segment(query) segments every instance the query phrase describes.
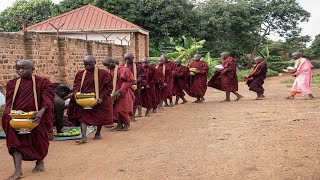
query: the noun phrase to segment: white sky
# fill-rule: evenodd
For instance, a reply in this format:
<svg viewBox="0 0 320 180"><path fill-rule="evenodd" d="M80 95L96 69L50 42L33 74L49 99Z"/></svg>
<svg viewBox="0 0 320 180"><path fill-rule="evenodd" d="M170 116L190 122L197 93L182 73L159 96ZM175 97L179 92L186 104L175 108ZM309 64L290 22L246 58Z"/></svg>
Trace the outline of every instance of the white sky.
<svg viewBox="0 0 320 180"><path fill-rule="evenodd" d="M312 37L313 39L316 35L320 34L320 24L318 20L320 19L320 13L319 9L320 5L320 0L298 0L304 9L311 13L311 18L310 16L309 22L306 22L301 24L302 30L302 35L308 35ZM0 12L2 11L9 6L12 5L15 0L0 0ZM280 38L275 35L270 35L270 38L275 40ZM62 0L51 0L55 3L57 3Z"/></svg>

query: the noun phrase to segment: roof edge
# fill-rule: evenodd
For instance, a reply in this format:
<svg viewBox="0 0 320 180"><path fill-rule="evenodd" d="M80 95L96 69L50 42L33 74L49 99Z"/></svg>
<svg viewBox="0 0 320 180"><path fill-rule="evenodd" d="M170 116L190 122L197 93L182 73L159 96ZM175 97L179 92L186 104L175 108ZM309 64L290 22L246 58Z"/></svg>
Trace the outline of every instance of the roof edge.
<svg viewBox="0 0 320 180"><path fill-rule="evenodd" d="M87 32L138 32L142 34L149 35L149 31L148 31L141 29L135 29L130 28L126 29L100 29L89 31L84 31ZM26 30L29 32L46 33L55 33L58 31L54 30ZM60 30L59 33L83 33L83 31L79 30Z"/></svg>

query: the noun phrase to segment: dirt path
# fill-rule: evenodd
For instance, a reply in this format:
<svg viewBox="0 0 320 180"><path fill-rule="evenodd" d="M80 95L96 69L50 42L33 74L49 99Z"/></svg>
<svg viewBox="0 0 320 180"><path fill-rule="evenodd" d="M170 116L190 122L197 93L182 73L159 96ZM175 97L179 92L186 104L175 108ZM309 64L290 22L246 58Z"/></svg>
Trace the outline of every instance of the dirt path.
<svg viewBox="0 0 320 180"><path fill-rule="evenodd" d="M200 105L190 103L163 110L149 118L140 118L138 122L133 124L132 130L128 132L111 132L103 128L103 140L95 143L92 139L89 143L79 146L72 141L56 142L51 142L49 155L46 160L47 172L40 174L32 174L33 162L23 162L23 169L27 179L38 180L47 179L63 179L67 180L74 179L152 179L320 179L320 134L319 130L320 120L320 98L312 101L300 97L293 101L283 99L290 93L290 89L280 82L289 77L277 77L268 79L265 86L267 99L263 101L254 101L255 95L247 89L244 83L240 83L240 93L246 97L240 102L223 103L218 102L224 98L224 94L212 89L208 90L205 103ZM13 164L5 146L5 140L0 140L0 179L9 176L13 169ZM315 96L320 97L319 87L313 89Z"/></svg>

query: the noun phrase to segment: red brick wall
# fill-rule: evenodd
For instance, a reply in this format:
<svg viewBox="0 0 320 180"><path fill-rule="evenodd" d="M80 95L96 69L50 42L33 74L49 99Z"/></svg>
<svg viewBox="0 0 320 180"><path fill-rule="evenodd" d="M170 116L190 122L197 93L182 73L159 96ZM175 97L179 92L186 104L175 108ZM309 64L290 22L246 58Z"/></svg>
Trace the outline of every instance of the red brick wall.
<svg viewBox="0 0 320 180"><path fill-rule="evenodd" d="M81 40L77 39L61 38L58 39L54 36L42 34L30 33L23 35L3 33L0 33L0 87L5 87L8 80L9 80L16 76L15 69L15 61L22 59L29 59L34 61L36 66L35 74L49 78L51 82L61 82L69 86L72 86L74 77L78 70L84 69L82 63L83 57L89 54L96 56L99 67L102 67L101 60L106 56L112 56L118 59L122 58L124 53L129 51L135 53L138 51L132 51L139 47L139 57L143 57L149 52L145 52L146 48L145 47L146 41L145 35L139 34L137 36L139 41L136 43L134 37L130 47L111 44L107 44L98 42ZM136 46L132 44L137 44Z"/></svg>

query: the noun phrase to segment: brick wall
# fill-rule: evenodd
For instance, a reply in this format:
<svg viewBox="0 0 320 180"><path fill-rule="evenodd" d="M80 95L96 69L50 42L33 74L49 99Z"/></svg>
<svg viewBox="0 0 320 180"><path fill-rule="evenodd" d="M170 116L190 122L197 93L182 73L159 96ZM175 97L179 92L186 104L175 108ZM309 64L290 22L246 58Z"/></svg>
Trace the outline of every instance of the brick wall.
<svg viewBox="0 0 320 180"><path fill-rule="evenodd" d="M31 33L27 33L23 35L8 33L0 33L0 87L5 88L7 81L15 77L16 77L15 66L15 62L20 59L29 59L34 61L36 66L35 74L49 78L51 82L61 82L69 86L72 86L74 77L78 70L80 70L84 68L82 63L83 57L89 54L96 56L99 67L102 67L101 61L104 56L112 56L118 59L122 58L124 53L129 51L134 53L137 58L138 55L139 60L149 54L144 50L148 49L145 47L147 39L145 35L139 34L135 36L136 38L131 39L131 44L129 47L112 44L108 44L92 41L88 41L76 39L62 38L58 39L54 36L43 34Z"/></svg>

